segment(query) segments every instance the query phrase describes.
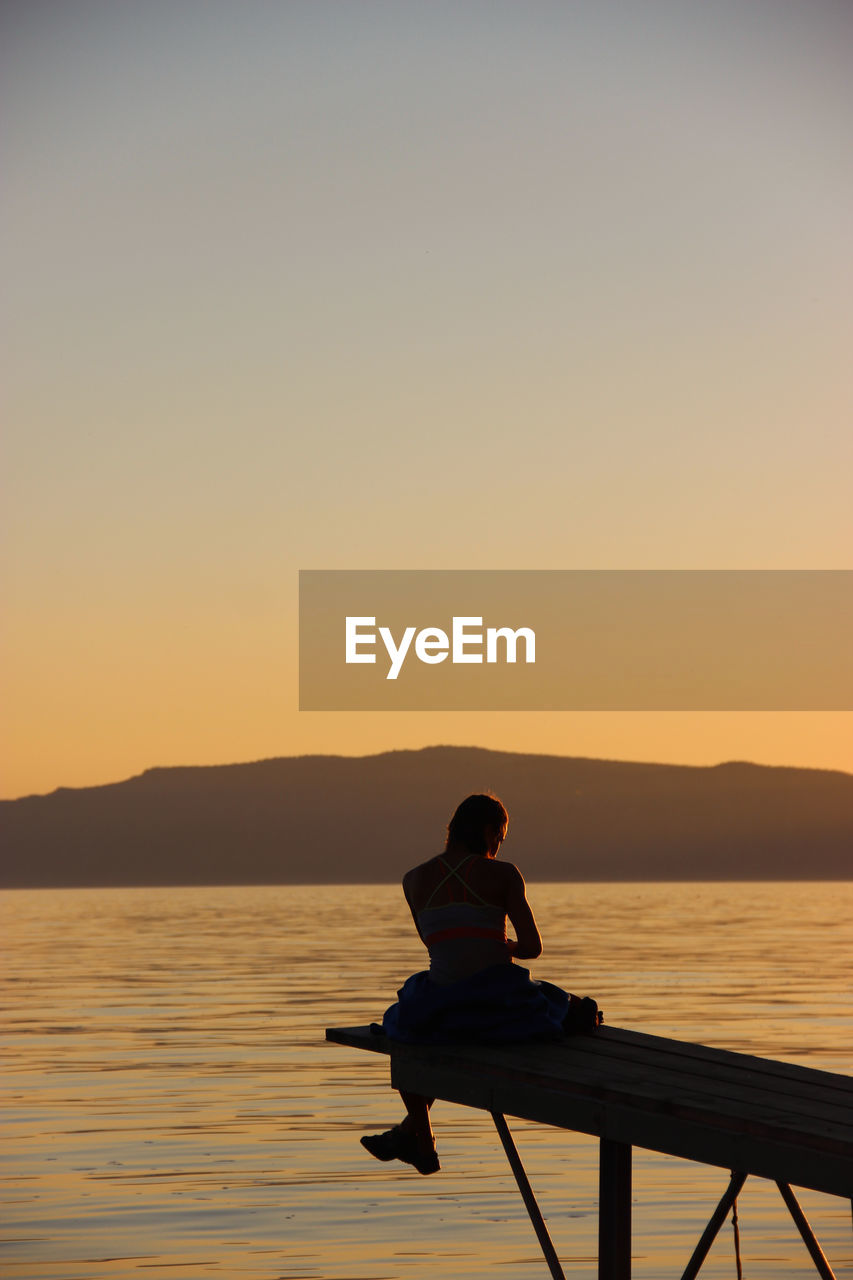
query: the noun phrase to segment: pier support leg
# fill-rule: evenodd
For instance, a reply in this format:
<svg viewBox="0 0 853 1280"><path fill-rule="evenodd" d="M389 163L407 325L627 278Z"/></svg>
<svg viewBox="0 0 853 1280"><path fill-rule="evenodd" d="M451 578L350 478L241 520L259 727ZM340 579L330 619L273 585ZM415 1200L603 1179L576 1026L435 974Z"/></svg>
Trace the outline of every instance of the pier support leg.
<svg viewBox="0 0 853 1280"><path fill-rule="evenodd" d="M834 1274L793 1192L788 1184L777 1181L777 1185L810 1254L818 1272L823 1280L835 1280Z"/></svg>
<svg viewBox="0 0 853 1280"><path fill-rule="evenodd" d="M630 1280L631 1268L631 1145L602 1138L600 1142L599 1219L599 1280Z"/></svg>
<svg viewBox="0 0 853 1280"><path fill-rule="evenodd" d="M747 1174L739 1172L732 1172L729 1184L707 1226L682 1276L682 1280L693 1280L698 1273L718 1233L746 1180Z"/></svg>
<svg viewBox="0 0 853 1280"><path fill-rule="evenodd" d="M499 1112L491 1112L492 1116L506 1154L544 1255L552 1277L556 1280L566 1280L560 1263L514 1142L503 1114Z"/></svg>

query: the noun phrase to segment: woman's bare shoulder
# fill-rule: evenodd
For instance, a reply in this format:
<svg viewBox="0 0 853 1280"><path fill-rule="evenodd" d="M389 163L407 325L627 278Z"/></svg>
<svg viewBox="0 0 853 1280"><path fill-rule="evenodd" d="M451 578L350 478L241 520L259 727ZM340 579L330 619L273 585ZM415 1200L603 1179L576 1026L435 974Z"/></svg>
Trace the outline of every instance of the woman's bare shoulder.
<svg viewBox="0 0 853 1280"><path fill-rule="evenodd" d="M470 874L470 883L473 888L486 895L489 899L497 904L503 904L518 885L524 883L515 865L502 860L482 858L473 865Z"/></svg>
<svg viewBox="0 0 853 1280"><path fill-rule="evenodd" d="M516 883L522 879L520 871L515 864L504 860L496 859L487 862L492 875L495 879L507 884Z"/></svg>
<svg viewBox="0 0 853 1280"><path fill-rule="evenodd" d="M402 881L403 889L408 893L409 889L416 888L434 876L436 869L440 864L440 856L436 855L412 868L404 874Z"/></svg>
<svg viewBox="0 0 853 1280"><path fill-rule="evenodd" d="M481 882L484 891L492 885L491 892L494 901L499 901L506 906L525 895L525 886L523 878L515 864L501 860L489 861L483 880Z"/></svg>

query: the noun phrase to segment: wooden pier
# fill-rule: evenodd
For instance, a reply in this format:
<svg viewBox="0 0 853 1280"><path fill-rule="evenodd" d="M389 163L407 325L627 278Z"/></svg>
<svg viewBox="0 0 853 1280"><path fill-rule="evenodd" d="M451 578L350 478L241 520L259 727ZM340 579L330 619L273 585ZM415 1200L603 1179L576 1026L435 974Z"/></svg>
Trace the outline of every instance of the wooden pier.
<svg viewBox="0 0 853 1280"><path fill-rule="evenodd" d="M564 1277L505 1120L507 1115L600 1137L599 1280L629 1280L631 1252L631 1151L634 1146L719 1167L730 1173L729 1183L681 1279L694 1278L748 1175L775 1180L823 1280L835 1280L790 1185L853 1199L853 1077L610 1027L555 1043L490 1046L463 1044L416 1046L396 1043L366 1027L327 1029L328 1041L390 1055L392 1087L488 1111L492 1115L553 1277Z"/></svg>

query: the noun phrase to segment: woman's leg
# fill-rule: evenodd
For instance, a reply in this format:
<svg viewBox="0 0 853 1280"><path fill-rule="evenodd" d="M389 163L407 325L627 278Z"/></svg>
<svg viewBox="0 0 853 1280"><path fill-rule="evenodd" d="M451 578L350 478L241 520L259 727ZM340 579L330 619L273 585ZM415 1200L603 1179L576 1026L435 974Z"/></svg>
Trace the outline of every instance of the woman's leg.
<svg viewBox="0 0 853 1280"><path fill-rule="evenodd" d="M383 1133L362 1135L360 1142L375 1158L384 1161L398 1159L414 1166L422 1175L437 1172L440 1168L429 1117L429 1110L434 1100L422 1095L400 1092L407 1114L399 1125Z"/></svg>
<svg viewBox="0 0 853 1280"><path fill-rule="evenodd" d="M407 1113L400 1126L403 1131L410 1133L415 1137L419 1147L425 1152L434 1150L434 1135L431 1127L429 1111L435 1099L414 1093L399 1091Z"/></svg>

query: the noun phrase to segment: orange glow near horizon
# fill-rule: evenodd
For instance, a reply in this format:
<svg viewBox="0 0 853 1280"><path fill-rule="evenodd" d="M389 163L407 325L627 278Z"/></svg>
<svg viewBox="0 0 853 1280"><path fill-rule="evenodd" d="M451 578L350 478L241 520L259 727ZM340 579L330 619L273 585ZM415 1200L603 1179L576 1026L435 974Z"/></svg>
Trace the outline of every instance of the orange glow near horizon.
<svg viewBox="0 0 853 1280"><path fill-rule="evenodd" d="M298 713L296 659L298 569L828 569L849 567L853 313L851 9L817 0L801 9L763 6L381 6L365 0L354 6L290 5L233 6L10 6L3 39L4 207L10 245L3 295L10 316L4 384L3 627L4 732L0 794L7 797L118 780L156 765L207 764L316 752L354 754L451 742L522 751L697 764L732 759L853 771L851 714Z"/></svg>
<svg viewBox="0 0 853 1280"><path fill-rule="evenodd" d="M305 754L367 755L384 751L444 744L487 747L498 750L709 766L733 758L774 765L853 771L853 713L756 712L298 712L295 614L285 624L271 601L246 612L230 611L218 618L212 601L196 602L192 611L172 598L147 619L143 603L132 604L128 593L97 612L67 610L60 631L50 625L49 604L30 633L18 638L17 678L7 691L0 794L4 798L49 792L58 786L92 786L119 781L154 766L213 765Z"/></svg>
<svg viewBox="0 0 853 1280"><path fill-rule="evenodd" d="M770 765L853 771L853 715L846 713L522 713L286 713L276 718L250 718L245 702L254 699L256 715L265 706L260 677L245 698L225 709L215 701L215 686L184 688L170 710L144 687L136 687L132 700L123 694L119 710L107 700L99 716L69 702L59 716L56 704L44 707L41 725L32 717L18 729L16 759L4 762L2 798L50 792L58 786L83 787L117 782L156 766L215 765L307 754L368 755L386 751L441 745L477 746L504 751L692 765L711 765L735 758Z"/></svg>

